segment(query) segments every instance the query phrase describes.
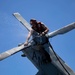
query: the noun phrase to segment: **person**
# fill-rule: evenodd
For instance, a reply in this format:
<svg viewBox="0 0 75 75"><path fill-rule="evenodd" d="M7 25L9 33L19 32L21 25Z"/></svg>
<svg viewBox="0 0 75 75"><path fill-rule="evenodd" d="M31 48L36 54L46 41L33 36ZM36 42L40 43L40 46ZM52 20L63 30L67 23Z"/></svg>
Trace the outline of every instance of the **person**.
<svg viewBox="0 0 75 75"><path fill-rule="evenodd" d="M34 19L30 19L31 29L28 35L25 43L24 44L25 46L28 45L28 42L30 38L34 32L35 30L38 34L39 33L40 36L43 36L48 33L49 29L41 22L38 21Z"/></svg>

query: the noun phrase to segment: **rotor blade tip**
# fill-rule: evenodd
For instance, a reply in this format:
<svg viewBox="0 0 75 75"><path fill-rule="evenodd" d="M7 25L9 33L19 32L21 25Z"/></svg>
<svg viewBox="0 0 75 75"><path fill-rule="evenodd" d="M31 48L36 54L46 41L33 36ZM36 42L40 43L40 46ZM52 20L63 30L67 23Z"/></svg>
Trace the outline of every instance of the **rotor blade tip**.
<svg viewBox="0 0 75 75"><path fill-rule="evenodd" d="M17 14L21 15L17 12L13 13L13 15Z"/></svg>

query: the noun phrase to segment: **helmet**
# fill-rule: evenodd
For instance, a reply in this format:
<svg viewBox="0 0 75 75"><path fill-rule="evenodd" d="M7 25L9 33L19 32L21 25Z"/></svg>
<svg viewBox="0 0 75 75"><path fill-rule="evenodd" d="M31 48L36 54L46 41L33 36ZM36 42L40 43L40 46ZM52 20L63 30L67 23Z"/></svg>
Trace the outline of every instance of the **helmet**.
<svg viewBox="0 0 75 75"><path fill-rule="evenodd" d="M30 23L31 21L36 22L36 19L30 19Z"/></svg>

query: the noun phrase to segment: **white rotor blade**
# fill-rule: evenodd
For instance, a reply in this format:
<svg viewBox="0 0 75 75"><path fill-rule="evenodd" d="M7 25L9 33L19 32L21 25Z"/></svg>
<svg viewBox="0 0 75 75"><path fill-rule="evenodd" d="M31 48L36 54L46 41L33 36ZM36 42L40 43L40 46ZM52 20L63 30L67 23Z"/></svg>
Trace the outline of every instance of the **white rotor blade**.
<svg viewBox="0 0 75 75"><path fill-rule="evenodd" d="M0 54L0 61L16 53L20 51L24 48L24 45L21 46L17 47L16 47L9 50Z"/></svg>
<svg viewBox="0 0 75 75"><path fill-rule="evenodd" d="M62 28L52 32L47 35L48 38L51 38L57 35L63 34L68 32L72 30L73 29L75 29L75 23L72 23Z"/></svg>
<svg viewBox="0 0 75 75"><path fill-rule="evenodd" d="M31 28L31 27L29 23L18 13L13 13L13 17L14 16L26 27L29 32Z"/></svg>

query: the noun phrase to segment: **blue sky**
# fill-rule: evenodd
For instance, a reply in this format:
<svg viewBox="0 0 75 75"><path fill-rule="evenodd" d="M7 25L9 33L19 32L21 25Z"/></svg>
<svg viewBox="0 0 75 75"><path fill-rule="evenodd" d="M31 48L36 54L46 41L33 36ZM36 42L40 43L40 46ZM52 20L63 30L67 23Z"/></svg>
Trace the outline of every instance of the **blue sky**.
<svg viewBox="0 0 75 75"><path fill-rule="evenodd" d="M3 0L0 0L0 53L10 49L17 46L20 43L25 42L27 34L28 34L28 32L22 25L22 24L18 23L20 22L16 20L12 14L15 12L18 12L29 22L30 19L33 18L37 19L38 20L43 22L50 30L51 31L53 31L64 26L73 22L75 22L75 0L5 0L7 1ZM20 52L2 61L0 61L0 75L35 75L37 72L38 71L32 63L26 58L22 58L21 56L22 52ZM73 31L67 33L63 35L57 36L50 39L51 44L52 44L55 51L72 69L74 72L75 70L75 57L74 59L75 55L75 30L71 30Z"/></svg>

